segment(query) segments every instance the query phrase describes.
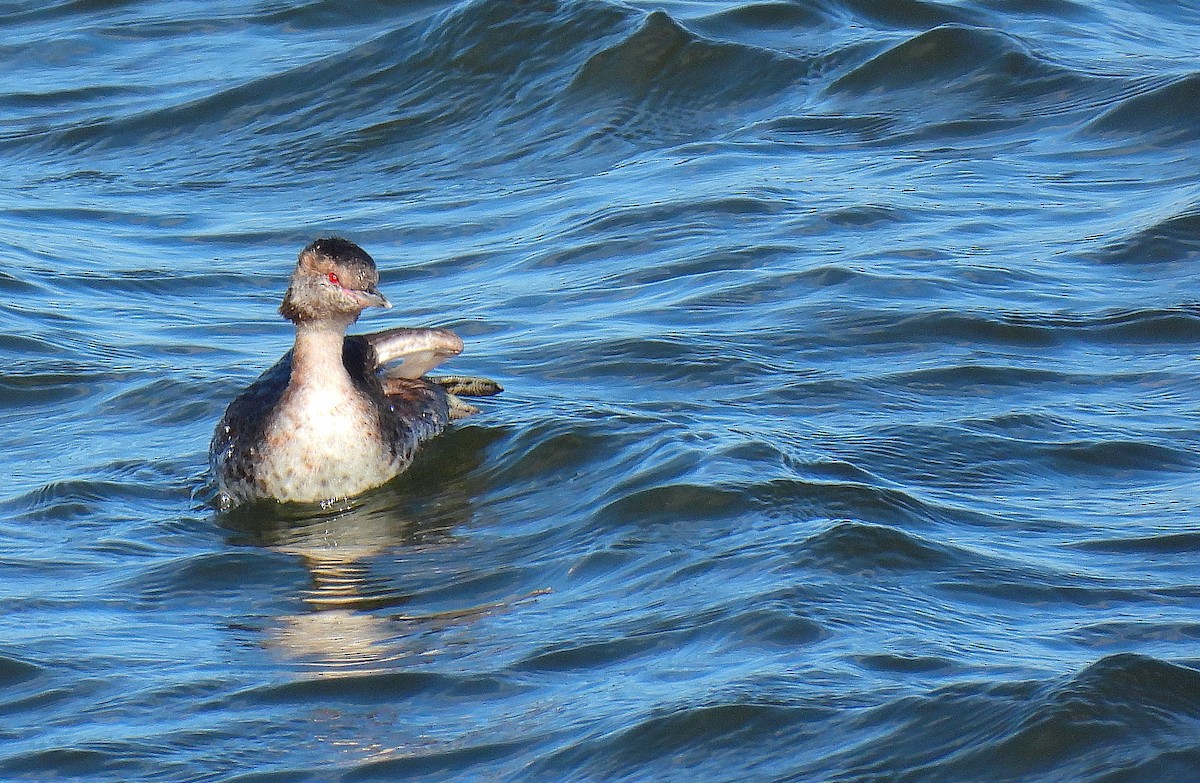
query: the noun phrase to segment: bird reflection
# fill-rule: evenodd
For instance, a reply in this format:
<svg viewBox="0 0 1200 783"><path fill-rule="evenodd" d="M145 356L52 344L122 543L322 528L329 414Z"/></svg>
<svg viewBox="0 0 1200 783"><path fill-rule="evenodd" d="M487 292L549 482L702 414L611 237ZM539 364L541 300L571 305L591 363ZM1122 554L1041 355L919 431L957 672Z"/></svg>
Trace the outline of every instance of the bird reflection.
<svg viewBox="0 0 1200 783"><path fill-rule="evenodd" d="M458 560L454 554L466 544L454 533L468 524L473 513L466 481L447 481L444 472L435 495L420 492L421 470L408 477L363 495L326 508L273 505L241 508L223 516L222 523L233 532L233 543L267 547L297 556L311 575L311 585L299 594L303 610L277 617L269 633L269 646L318 674L361 673L391 668L396 662L419 660L437 653L441 645L438 632L469 624L473 620L506 607L508 601L426 613L410 611L415 595L428 590L432 562L439 583Z"/></svg>

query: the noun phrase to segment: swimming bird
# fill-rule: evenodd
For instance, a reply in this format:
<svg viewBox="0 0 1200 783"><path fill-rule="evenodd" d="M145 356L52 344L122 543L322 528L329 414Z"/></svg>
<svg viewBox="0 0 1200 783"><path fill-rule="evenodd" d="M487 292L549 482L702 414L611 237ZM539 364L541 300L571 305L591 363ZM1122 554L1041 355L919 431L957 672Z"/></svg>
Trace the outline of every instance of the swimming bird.
<svg viewBox="0 0 1200 783"><path fill-rule="evenodd" d="M347 337L346 332L366 307L392 307L378 288L379 275L374 260L360 246L339 237L316 240L301 252L279 312L295 324L295 346L232 401L215 429L208 456L222 509L265 498L283 502L326 503L358 494L389 481L409 466L420 443L440 433L451 421L479 411L459 396L489 396L503 389L488 379L453 376L430 378L425 373L463 350L463 341L450 330L434 328L399 328Z"/></svg>

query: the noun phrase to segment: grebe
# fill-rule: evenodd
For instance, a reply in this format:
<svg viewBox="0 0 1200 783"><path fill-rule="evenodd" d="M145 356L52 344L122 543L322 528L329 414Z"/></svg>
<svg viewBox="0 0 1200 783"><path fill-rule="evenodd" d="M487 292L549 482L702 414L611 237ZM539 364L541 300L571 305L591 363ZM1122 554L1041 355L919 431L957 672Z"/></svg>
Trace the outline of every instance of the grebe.
<svg viewBox="0 0 1200 783"><path fill-rule="evenodd" d="M451 421L479 411L459 396L487 396L503 389L487 379L453 376L429 379L425 373L464 350L460 337L445 329L401 328L347 337L346 332L366 307L392 307L377 287L379 276L374 260L356 244L336 237L314 241L302 251L279 311L296 325L295 346L232 401L217 426L210 447L210 463L222 509L265 498L285 502L326 502L353 496L389 481L408 467L419 444L441 432Z"/></svg>

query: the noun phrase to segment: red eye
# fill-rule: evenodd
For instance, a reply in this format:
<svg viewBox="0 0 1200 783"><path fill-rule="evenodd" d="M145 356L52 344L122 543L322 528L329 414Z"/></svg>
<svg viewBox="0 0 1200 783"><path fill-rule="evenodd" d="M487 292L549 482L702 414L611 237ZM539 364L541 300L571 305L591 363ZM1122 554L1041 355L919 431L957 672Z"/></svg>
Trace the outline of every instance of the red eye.
<svg viewBox="0 0 1200 783"><path fill-rule="evenodd" d="M340 286L340 282L337 276L334 272L330 272L328 275L329 282L335 285Z"/></svg>

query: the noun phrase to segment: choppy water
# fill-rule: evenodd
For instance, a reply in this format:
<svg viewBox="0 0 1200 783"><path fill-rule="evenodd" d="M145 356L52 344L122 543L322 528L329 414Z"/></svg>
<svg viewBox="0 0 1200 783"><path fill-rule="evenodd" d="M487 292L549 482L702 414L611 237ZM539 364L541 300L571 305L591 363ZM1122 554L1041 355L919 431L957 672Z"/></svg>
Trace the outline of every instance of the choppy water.
<svg viewBox="0 0 1200 783"><path fill-rule="evenodd" d="M1195 781L1200 767L1200 432L1200 274L1200 8L1193 2L806 0L799 2L624 2L74 2L0 4L0 394L4 483L0 511L0 779L110 781L543 780L566 781ZM290 330L274 311L298 249L329 232L354 238L378 259L394 310L363 319L362 329L438 324L459 330L469 347L450 369L498 378L508 392L433 445L406 477L328 515L216 515L208 505L204 448L224 404L289 346Z"/></svg>

